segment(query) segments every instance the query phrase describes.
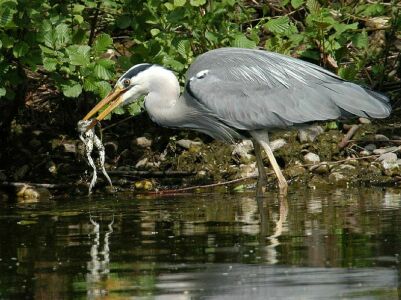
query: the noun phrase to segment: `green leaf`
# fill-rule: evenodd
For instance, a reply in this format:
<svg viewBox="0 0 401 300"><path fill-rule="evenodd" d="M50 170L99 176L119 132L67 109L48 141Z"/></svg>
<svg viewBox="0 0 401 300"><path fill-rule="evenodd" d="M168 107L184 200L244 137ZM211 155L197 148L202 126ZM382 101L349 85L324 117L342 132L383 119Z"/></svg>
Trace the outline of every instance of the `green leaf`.
<svg viewBox="0 0 401 300"><path fill-rule="evenodd" d="M186 1L187 0L174 0L174 6L176 7L180 7L185 5Z"/></svg>
<svg viewBox="0 0 401 300"><path fill-rule="evenodd" d="M177 46L177 51L182 57L186 59L187 58L190 51L190 44L189 40L180 40Z"/></svg>
<svg viewBox="0 0 401 300"><path fill-rule="evenodd" d="M2 97L6 95L6 89L4 88L0 88L0 97Z"/></svg>
<svg viewBox="0 0 401 300"><path fill-rule="evenodd" d="M127 109L129 114L134 116L137 115L142 112L142 106L143 102L139 100L138 100L127 106Z"/></svg>
<svg viewBox="0 0 401 300"><path fill-rule="evenodd" d="M281 16L283 17L273 18L275 19L270 19L264 26L266 29L275 34L281 34L285 33L291 29L290 21L288 16Z"/></svg>
<svg viewBox="0 0 401 300"><path fill-rule="evenodd" d="M57 25L54 31L54 38L56 49L59 49L67 45L68 43L71 39L70 33L70 29L67 24L62 23L62 24Z"/></svg>
<svg viewBox="0 0 401 300"><path fill-rule="evenodd" d="M111 90L112 88L110 84L106 81L99 81L101 82L96 82L97 90L98 94L103 98L107 96L107 95Z"/></svg>
<svg viewBox="0 0 401 300"><path fill-rule="evenodd" d="M206 4L206 0L190 0L190 2L191 6L198 7L202 5Z"/></svg>
<svg viewBox="0 0 401 300"><path fill-rule="evenodd" d="M98 35L93 45L93 50L94 48L95 53L100 53L104 52L113 45L113 40L110 35L103 33L99 35Z"/></svg>
<svg viewBox="0 0 401 300"><path fill-rule="evenodd" d="M213 33L207 30L205 32L205 36L207 40L213 44L219 43L218 42L218 37Z"/></svg>
<svg viewBox="0 0 401 300"><path fill-rule="evenodd" d="M18 42L18 43L14 45L13 49L13 53L14 57L18 58L22 57L28 52L29 48L28 44L22 41L23 42Z"/></svg>
<svg viewBox="0 0 401 300"><path fill-rule="evenodd" d="M233 47L244 48L254 48L257 46L255 42L251 40L248 39L244 34L240 33L234 37L234 39L231 44Z"/></svg>
<svg viewBox="0 0 401 300"><path fill-rule="evenodd" d="M9 6L2 4L4 5L0 5L0 27L6 27L12 22L14 14L17 13L15 12L17 11Z"/></svg>
<svg viewBox="0 0 401 300"><path fill-rule="evenodd" d="M150 31L151 35L153 36L157 36L160 32L160 30L156 28L152 28Z"/></svg>
<svg viewBox="0 0 401 300"><path fill-rule="evenodd" d="M47 57L43 59L43 66L46 70L51 72L55 71L58 63L58 60L54 58L47 58Z"/></svg>
<svg viewBox="0 0 401 300"><path fill-rule="evenodd" d="M353 45L357 48L362 49L366 49L368 46L368 42L369 42L367 33L365 30L360 33L353 35L352 40Z"/></svg>
<svg viewBox="0 0 401 300"><path fill-rule="evenodd" d="M304 4L304 0L291 0L291 4L294 9L297 9Z"/></svg>
<svg viewBox="0 0 401 300"><path fill-rule="evenodd" d="M74 81L71 81L71 83L67 85L62 85L62 91L65 97L75 98L79 96L82 92L82 86L78 83Z"/></svg>
<svg viewBox="0 0 401 300"><path fill-rule="evenodd" d="M2 41L0 39L0 50L2 47Z"/></svg>
<svg viewBox="0 0 401 300"><path fill-rule="evenodd" d="M89 64L90 60L90 54L89 56L90 47L86 45L82 45L76 46L78 45L73 45L67 48L67 53L69 57L69 60L70 64L80 66L86 66Z"/></svg>
<svg viewBox="0 0 401 300"><path fill-rule="evenodd" d="M334 26L333 26L337 33L337 34L341 34L346 31L349 30L354 30L358 28L358 23L347 24L341 23L335 23Z"/></svg>
<svg viewBox="0 0 401 300"><path fill-rule="evenodd" d="M114 64L114 62L110 60L104 59L99 59L96 63L94 69L94 75L100 79L108 80L112 78L113 77L113 73L110 69Z"/></svg>
<svg viewBox="0 0 401 300"><path fill-rule="evenodd" d="M86 91L93 92L97 90L98 88L97 84L96 86L96 81L92 78L90 78L86 77L85 79L84 77L83 89Z"/></svg>
<svg viewBox="0 0 401 300"><path fill-rule="evenodd" d="M307 0L306 3L306 5L309 11L314 14L318 13L320 10L320 3L316 0Z"/></svg>
<svg viewBox="0 0 401 300"><path fill-rule="evenodd" d="M74 4L73 7L73 13L76 14L81 14L85 8L85 6L83 5L78 4Z"/></svg>

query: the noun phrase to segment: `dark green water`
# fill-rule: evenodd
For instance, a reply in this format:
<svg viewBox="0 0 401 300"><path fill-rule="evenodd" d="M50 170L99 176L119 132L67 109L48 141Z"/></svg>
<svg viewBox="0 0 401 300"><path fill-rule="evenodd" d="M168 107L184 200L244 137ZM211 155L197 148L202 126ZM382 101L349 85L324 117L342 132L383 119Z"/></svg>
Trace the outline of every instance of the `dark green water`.
<svg viewBox="0 0 401 300"><path fill-rule="evenodd" d="M285 202L272 193L257 201L252 194L208 194L143 197L128 195L116 195L100 198L59 199L41 203L0 203L0 299L93 299L98 298L113 299L317 299L398 299L401 294L401 270L399 262L401 251L401 189L371 189L347 189L318 191L310 190L293 190Z"/></svg>

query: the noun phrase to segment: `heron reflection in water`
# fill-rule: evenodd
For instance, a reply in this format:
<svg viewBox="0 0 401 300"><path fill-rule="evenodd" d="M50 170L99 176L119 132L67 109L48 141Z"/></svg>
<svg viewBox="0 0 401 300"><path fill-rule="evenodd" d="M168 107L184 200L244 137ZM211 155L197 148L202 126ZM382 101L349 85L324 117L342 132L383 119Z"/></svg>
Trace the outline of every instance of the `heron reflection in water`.
<svg viewBox="0 0 401 300"><path fill-rule="evenodd" d="M287 183L269 145L268 132L295 127L310 122L356 117L384 118L390 115L391 109L388 98L381 94L342 79L336 75L316 65L291 57L267 51L236 48L222 48L207 52L197 57L186 73L186 84L181 96L179 83L173 72L161 66L146 63L135 65L120 77L111 93L94 107L83 119L88 120L106 105L110 105L92 121L88 128L92 127L118 106L129 104L145 95L144 106L152 120L162 126L173 128L182 128L196 130L217 139L232 143L238 139L251 138L253 142L259 174L257 184L257 193L260 194L267 183L267 179L260 150L264 150L277 177L281 195L287 193Z"/></svg>

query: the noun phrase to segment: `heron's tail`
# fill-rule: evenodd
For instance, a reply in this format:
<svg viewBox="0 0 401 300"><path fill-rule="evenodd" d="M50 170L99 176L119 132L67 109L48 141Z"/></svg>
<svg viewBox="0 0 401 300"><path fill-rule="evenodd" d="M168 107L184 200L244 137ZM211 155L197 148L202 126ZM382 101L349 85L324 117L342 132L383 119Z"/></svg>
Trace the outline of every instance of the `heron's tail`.
<svg viewBox="0 0 401 300"><path fill-rule="evenodd" d="M362 117L379 118L385 118L389 116L391 112L391 105L388 97L382 94L360 86L350 82L343 82L339 83L330 83L323 85L327 88L331 90L330 96L335 103L339 107L344 111L343 116L348 117L354 115Z"/></svg>

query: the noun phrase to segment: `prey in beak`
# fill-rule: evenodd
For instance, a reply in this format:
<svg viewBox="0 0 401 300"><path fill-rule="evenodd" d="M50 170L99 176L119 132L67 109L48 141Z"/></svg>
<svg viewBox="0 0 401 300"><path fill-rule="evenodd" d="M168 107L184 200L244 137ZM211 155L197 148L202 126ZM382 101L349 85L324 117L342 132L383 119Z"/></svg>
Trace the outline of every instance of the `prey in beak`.
<svg viewBox="0 0 401 300"><path fill-rule="evenodd" d="M89 130L95 126L98 122L102 120L121 104L122 104L124 100L123 100L122 96L127 89L116 86L107 96L91 109L91 111L82 119L85 121L89 120L90 118L107 105L109 106L104 110L94 119L91 122L85 130Z"/></svg>

